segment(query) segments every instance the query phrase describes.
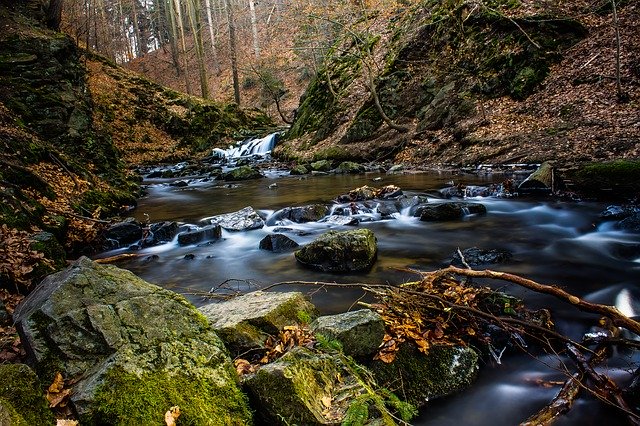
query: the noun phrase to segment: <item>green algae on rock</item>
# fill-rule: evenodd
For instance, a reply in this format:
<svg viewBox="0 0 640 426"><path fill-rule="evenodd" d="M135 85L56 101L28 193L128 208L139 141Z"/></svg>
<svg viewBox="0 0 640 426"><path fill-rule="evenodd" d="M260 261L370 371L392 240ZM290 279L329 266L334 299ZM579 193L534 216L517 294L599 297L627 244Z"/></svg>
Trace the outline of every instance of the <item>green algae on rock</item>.
<svg viewBox="0 0 640 426"><path fill-rule="evenodd" d="M303 265L309 268L329 272L366 271L372 267L377 257L377 240L373 232L367 229L359 229L348 231L329 231L295 253L296 259Z"/></svg>
<svg viewBox="0 0 640 426"><path fill-rule="evenodd" d="M28 354L43 380L50 380L57 370L66 378L79 378L70 399L82 422L92 424L108 417L110 424L160 424L168 407L179 403L187 424L251 424L251 415L244 396L239 389L235 372L225 347L201 313L181 296L146 282L127 271L111 266L98 265L86 258L82 258L69 268L46 278L16 309L14 319Z"/></svg>

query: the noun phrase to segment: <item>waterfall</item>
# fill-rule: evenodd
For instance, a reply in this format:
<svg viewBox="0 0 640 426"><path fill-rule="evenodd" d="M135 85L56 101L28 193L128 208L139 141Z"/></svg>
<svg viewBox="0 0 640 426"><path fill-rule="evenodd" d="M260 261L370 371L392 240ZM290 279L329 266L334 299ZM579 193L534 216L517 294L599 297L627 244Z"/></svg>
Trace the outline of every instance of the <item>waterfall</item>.
<svg viewBox="0 0 640 426"><path fill-rule="evenodd" d="M215 148L212 152L212 156L219 158L230 159L251 156L259 156L264 157L270 154L272 150L275 146L279 137L280 133L273 133L271 134L259 139L251 139L243 141L239 141L235 146L231 146L226 150Z"/></svg>

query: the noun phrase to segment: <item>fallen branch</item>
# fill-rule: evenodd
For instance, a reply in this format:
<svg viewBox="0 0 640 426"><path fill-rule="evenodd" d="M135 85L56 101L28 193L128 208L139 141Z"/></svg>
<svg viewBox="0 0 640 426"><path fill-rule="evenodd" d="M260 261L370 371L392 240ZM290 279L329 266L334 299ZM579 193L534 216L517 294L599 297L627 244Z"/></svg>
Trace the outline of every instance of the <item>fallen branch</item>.
<svg viewBox="0 0 640 426"><path fill-rule="evenodd" d="M124 260L133 259L142 256L141 254L134 254L131 253L127 254L121 254L105 258L95 259L94 261L95 263L104 264L110 264L118 262Z"/></svg>
<svg viewBox="0 0 640 426"><path fill-rule="evenodd" d="M566 413L572 408L573 404L581 389L581 374L575 372L564 384L562 388L550 403L541 410L520 424L520 426L527 426L548 425L558 417Z"/></svg>
<svg viewBox="0 0 640 426"><path fill-rule="evenodd" d="M592 303L584 300L556 286L541 284L529 279L524 278L513 274L488 270L469 270L460 268L453 266L448 267L431 273L425 273L426 279L431 279L435 280L452 273L473 278L491 278L510 282L535 291L541 293L551 295L574 306L581 311L602 315L610 318L615 326L623 327L640 336L640 323L624 315L614 306Z"/></svg>

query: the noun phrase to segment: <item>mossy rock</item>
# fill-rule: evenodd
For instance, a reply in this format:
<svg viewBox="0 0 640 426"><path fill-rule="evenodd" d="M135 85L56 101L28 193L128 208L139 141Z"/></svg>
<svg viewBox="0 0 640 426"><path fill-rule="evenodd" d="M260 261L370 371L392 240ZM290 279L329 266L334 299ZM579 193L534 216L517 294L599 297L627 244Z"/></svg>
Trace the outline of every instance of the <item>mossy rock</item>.
<svg viewBox="0 0 640 426"><path fill-rule="evenodd" d="M290 175L304 175L309 173L309 169L307 169L307 167L303 165L295 165L290 171Z"/></svg>
<svg viewBox="0 0 640 426"><path fill-rule="evenodd" d="M55 419L47 404L41 383L33 370L23 364L6 364L0 366L0 424L14 426L51 425L55 423Z"/></svg>
<svg viewBox="0 0 640 426"><path fill-rule="evenodd" d="M311 319L317 317L317 311L314 305L309 302L301 292L289 292L285 293L254 291L222 303L212 303L199 308L202 313L208 320L216 332L223 340L231 352L235 356L250 350L263 347L268 335L276 335L286 326L294 325L300 322L300 317Z"/></svg>
<svg viewBox="0 0 640 426"><path fill-rule="evenodd" d="M230 171L224 175L224 180L229 181L238 181L254 179L263 178L264 176L256 169L250 166L246 165L237 168Z"/></svg>
<svg viewBox="0 0 640 426"><path fill-rule="evenodd" d="M312 163L310 165L311 170L314 171L327 172L331 170L332 170L332 161L328 160L320 160Z"/></svg>
<svg viewBox="0 0 640 426"><path fill-rule="evenodd" d="M619 160L617 161L588 164L564 173L565 175L572 180L577 191L588 196L606 199L629 199L634 197L640 190L640 161L636 160Z"/></svg>
<svg viewBox="0 0 640 426"><path fill-rule="evenodd" d="M374 264L377 254L377 240L373 232L368 229L360 229L348 231L329 231L295 253L296 260L306 267L326 272L368 271Z"/></svg>
<svg viewBox="0 0 640 426"><path fill-rule="evenodd" d="M339 164L337 168L335 169L335 173L346 174L356 174L365 172L365 167L358 163L346 161Z"/></svg>
<svg viewBox="0 0 640 426"><path fill-rule="evenodd" d="M433 399L450 395L457 393L469 387L476 378L478 370L478 355L474 350L468 347L454 346L432 346L426 355L420 352L414 344L408 342L401 344L394 361L388 364L378 360L372 362L369 367L379 385L404 396L407 402L420 406ZM401 376L403 380L398 380Z"/></svg>
<svg viewBox="0 0 640 426"><path fill-rule="evenodd" d="M110 424L119 425L142 424L162 424L167 408L179 403L186 424L201 425L235 424L240 425L251 423L251 416L244 396L238 386L236 373L225 347L201 313L181 296L146 282L129 272L116 267L99 265L86 258L82 258L69 268L46 278L15 310L14 319L29 358L45 382L50 382L58 371L66 378L79 378L70 399L83 424Z"/></svg>
<svg viewBox="0 0 640 426"><path fill-rule="evenodd" d="M342 349L345 354L353 357L360 358L372 357L377 351L383 340L385 333L385 328L383 319L379 314L369 309L362 309L341 314L319 317L311 324L311 328L314 334L320 334L329 339L335 339L341 343Z"/></svg>

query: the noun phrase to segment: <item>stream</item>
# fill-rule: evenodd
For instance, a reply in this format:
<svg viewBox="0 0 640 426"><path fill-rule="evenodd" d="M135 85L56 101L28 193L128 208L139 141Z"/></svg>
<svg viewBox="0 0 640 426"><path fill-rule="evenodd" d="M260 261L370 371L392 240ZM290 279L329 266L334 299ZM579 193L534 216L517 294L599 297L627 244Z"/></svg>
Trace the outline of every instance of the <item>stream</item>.
<svg viewBox="0 0 640 426"><path fill-rule="evenodd" d="M223 232L221 239L210 244L179 246L176 241L139 250L140 257L118 263L146 280L186 295L196 306L207 302L203 294L222 284L243 292L259 289L273 283L285 281L316 281L396 284L416 279L415 275L398 269L434 270L446 266L458 248L504 249L512 253L513 259L488 268L507 271L547 284L556 284L579 296L598 303L616 304L630 315L637 315L640 296L636 286L640 275L640 235L616 230L611 223L598 224L598 214L607 206L600 203L513 198L473 197L466 200L484 203L488 214L450 222L422 222L401 212L388 219L372 216L370 221L362 220L357 226L371 228L378 240L378 260L370 272L338 275L311 271L297 264L292 251L276 253L259 249L260 240L280 226L270 226L247 232ZM364 185L377 186L396 184L408 195L425 195L431 203L439 201L438 190L451 184L486 185L503 181L503 175L463 175L450 172L388 175L379 173L295 177L272 169L264 179L231 183L215 180L194 179L185 187L169 186L174 179L151 179L144 181L148 192L132 215L139 221L174 221L196 225L202 218L237 211L249 205L268 217L280 208L318 203L330 205L337 196ZM489 361L482 367L477 384L462 394L430 403L413 425L513 425L522 421L549 402L558 391L559 386L543 387L541 381L564 381L561 362L555 356L512 354L503 356L500 364ZM530 308L548 307L558 330L577 340L598 320L552 298L496 281L483 283L512 293L524 299ZM352 308L364 296L361 291L288 286L278 291L299 290L309 294L323 314L340 313ZM623 423L625 418L590 398L581 398L570 412L558 421L557 425ZM302 246L329 229L353 229L319 222L286 223L286 234ZM627 353L620 353L601 368L620 381L639 359ZM101 254L105 257L127 252L120 249Z"/></svg>

